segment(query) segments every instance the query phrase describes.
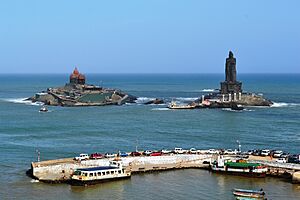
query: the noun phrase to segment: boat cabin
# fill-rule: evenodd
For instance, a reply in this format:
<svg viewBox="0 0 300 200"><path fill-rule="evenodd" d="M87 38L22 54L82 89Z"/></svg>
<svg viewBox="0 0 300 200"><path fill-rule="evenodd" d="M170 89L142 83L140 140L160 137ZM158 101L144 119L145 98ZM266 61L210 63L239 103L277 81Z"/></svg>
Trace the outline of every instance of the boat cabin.
<svg viewBox="0 0 300 200"><path fill-rule="evenodd" d="M102 166L90 168L85 168L77 169L73 174L71 178L71 184L75 185L92 184L99 182L103 180L110 179L124 178L132 176L131 175L131 173L127 171L123 167L122 163L121 161L117 161L113 160L115 161L110 161L109 166Z"/></svg>

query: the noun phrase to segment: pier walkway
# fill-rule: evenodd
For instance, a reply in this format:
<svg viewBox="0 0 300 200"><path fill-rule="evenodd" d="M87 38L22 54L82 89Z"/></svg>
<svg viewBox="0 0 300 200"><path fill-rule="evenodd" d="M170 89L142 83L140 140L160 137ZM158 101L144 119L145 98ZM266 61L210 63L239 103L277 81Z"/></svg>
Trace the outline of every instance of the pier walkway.
<svg viewBox="0 0 300 200"><path fill-rule="evenodd" d="M129 156L120 158L122 161L124 166L133 173L145 172L149 171L164 170L186 168L206 168L210 165L202 163L205 161L210 162L212 155L210 154L170 154L172 155L152 156L141 156L133 157ZM109 161L115 158L107 158L92 160L76 161L71 158L66 158L64 159L53 160L37 162L32 162L31 166L32 174L34 177L41 181L48 182L63 182L69 180L72 174L76 169L81 168L93 167L102 166L109 166Z"/></svg>
<svg viewBox="0 0 300 200"><path fill-rule="evenodd" d="M133 173L140 173L152 171L156 171L187 168L198 168L209 169L209 164L217 158L218 154L210 154L206 153L204 154L170 154L158 156L135 156L119 157L117 158L122 160L124 167ZM103 166L108 166L110 161L117 157L113 158L92 159L80 161L76 161L72 158L68 158L36 162L31 162L31 175L38 180L45 182L65 182L70 180L71 176L76 169L83 168ZM279 163L269 157L255 156L249 156L248 161L263 164L268 167L267 175L291 179L295 183L300 183L300 164L284 163ZM233 160L238 159L238 155L223 155L226 157L232 158Z"/></svg>

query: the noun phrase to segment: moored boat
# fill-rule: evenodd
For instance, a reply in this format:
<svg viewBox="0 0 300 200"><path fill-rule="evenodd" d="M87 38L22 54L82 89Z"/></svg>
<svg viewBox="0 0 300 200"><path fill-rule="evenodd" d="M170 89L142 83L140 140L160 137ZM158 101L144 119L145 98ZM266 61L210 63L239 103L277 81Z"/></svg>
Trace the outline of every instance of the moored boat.
<svg viewBox="0 0 300 200"><path fill-rule="evenodd" d="M244 110L244 107L235 103L231 103L230 107L232 111L233 110L239 111Z"/></svg>
<svg viewBox="0 0 300 200"><path fill-rule="evenodd" d="M74 174L71 177L70 185L86 185L97 184L97 183L111 180L124 178L128 178L131 176L131 172L126 170L127 169L123 167L122 162L123 161L115 160L112 161L110 161L109 166L102 166L90 168L83 168L75 170Z"/></svg>
<svg viewBox="0 0 300 200"><path fill-rule="evenodd" d="M168 106L169 109L192 109L196 108L196 105L189 104L187 105L182 105L175 103L177 102L172 101Z"/></svg>
<svg viewBox="0 0 300 200"><path fill-rule="evenodd" d="M39 111L40 112L48 112L48 108L46 106L42 106Z"/></svg>
<svg viewBox="0 0 300 200"><path fill-rule="evenodd" d="M239 189L235 189L234 188L233 193L236 198L236 199L243 200L241 199L245 200L248 199L246 200L253 199L265 199L265 193L262 189L260 190L251 190Z"/></svg>
<svg viewBox="0 0 300 200"><path fill-rule="evenodd" d="M253 177L266 177L267 167L261 164L257 163L250 163L245 160L238 160L234 162L230 160L225 160L222 156L218 156L217 160L213 162L211 167L212 171L219 173L220 172L236 175L248 176Z"/></svg>

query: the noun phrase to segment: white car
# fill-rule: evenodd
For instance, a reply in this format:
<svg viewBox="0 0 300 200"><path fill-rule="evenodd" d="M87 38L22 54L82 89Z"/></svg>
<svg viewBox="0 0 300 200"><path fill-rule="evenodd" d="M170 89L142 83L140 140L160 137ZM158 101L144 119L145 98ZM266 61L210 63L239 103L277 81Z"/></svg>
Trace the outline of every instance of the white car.
<svg viewBox="0 0 300 200"><path fill-rule="evenodd" d="M198 151L194 148L191 148L189 151L189 153L194 154L198 153L196 152Z"/></svg>
<svg viewBox="0 0 300 200"><path fill-rule="evenodd" d="M281 163L287 163L286 159L284 158L279 158L275 160L276 162Z"/></svg>
<svg viewBox="0 0 300 200"><path fill-rule="evenodd" d="M224 154L230 154L233 155L231 154L235 155L238 154L238 151L236 150L228 149L224 151Z"/></svg>
<svg viewBox="0 0 300 200"><path fill-rule="evenodd" d="M168 154L172 152L171 150L163 149L162 148L161 153L166 154Z"/></svg>
<svg viewBox="0 0 300 200"><path fill-rule="evenodd" d="M276 150L275 152L274 150L273 157L276 158L280 158L283 153L283 151Z"/></svg>
<svg viewBox="0 0 300 200"><path fill-rule="evenodd" d="M178 154L182 154L186 152L186 151L181 148L176 148L175 147L174 152Z"/></svg>
<svg viewBox="0 0 300 200"><path fill-rule="evenodd" d="M148 156L153 152L151 150L147 150L143 152L143 154Z"/></svg>
<svg viewBox="0 0 300 200"><path fill-rule="evenodd" d="M115 154L109 153L105 153L104 157L107 158L111 158L115 157Z"/></svg>
<svg viewBox="0 0 300 200"><path fill-rule="evenodd" d="M88 160L89 159L89 155L87 154L80 154L79 156L75 157L75 160L81 161L84 160Z"/></svg>
<svg viewBox="0 0 300 200"><path fill-rule="evenodd" d="M261 153L262 156L269 156L270 154L270 150L266 149L264 150L262 150Z"/></svg>
<svg viewBox="0 0 300 200"><path fill-rule="evenodd" d="M209 154L218 154L219 152L219 151L214 149L210 149L206 152Z"/></svg>

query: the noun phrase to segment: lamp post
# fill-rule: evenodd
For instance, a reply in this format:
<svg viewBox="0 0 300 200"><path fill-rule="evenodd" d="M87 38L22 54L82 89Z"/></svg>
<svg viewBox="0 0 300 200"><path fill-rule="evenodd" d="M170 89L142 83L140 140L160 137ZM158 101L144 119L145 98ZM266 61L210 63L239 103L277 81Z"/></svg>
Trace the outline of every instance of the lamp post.
<svg viewBox="0 0 300 200"><path fill-rule="evenodd" d="M37 162L40 162L40 152L37 148L36 150L37 156Z"/></svg>
<svg viewBox="0 0 300 200"><path fill-rule="evenodd" d="M239 140L235 141L238 143L238 152L241 153L241 145Z"/></svg>
<svg viewBox="0 0 300 200"><path fill-rule="evenodd" d="M138 138L136 141L136 150L134 151L138 152Z"/></svg>

